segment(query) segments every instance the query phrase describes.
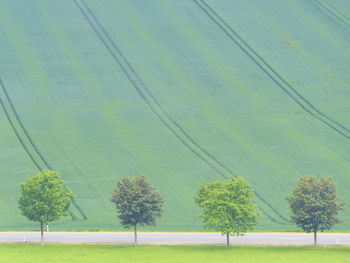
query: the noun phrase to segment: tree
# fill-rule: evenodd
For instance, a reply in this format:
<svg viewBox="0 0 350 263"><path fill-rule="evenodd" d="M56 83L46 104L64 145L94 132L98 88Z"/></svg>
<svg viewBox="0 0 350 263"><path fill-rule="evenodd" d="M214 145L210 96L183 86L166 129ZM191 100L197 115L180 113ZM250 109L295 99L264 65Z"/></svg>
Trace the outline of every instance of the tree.
<svg viewBox="0 0 350 263"><path fill-rule="evenodd" d="M338 218L338 214L343 208L344 204L339 202L336 186L330 177L325 177L318 179L314 176L304 176L298 181L294 190L287 198L292 214L292 219L298 227L309 233L314 232L314 246L317 247L317 232L331 229L336 224L342 221Z"/></svg>
<svg viewBox="0 0 350 263"><path fill-rule="evenodd" d="M138 175L140 176L127 177L118 182L117 186L112 195L111 200L115 204L118 211L118 217L123 227L130 229L132 226L134 230L134 244L137 245L137 229L138 225L155 225L156 219L162 215L162 207L164 200L160 195L156 189L152 186L144 175Z"/></svg>
<svg viewBox="0 0 350 263"><path fill-rule="evenodd" d="M222 182L216 181L200 185L195 202L203 209L203 213L202 217L206 228L219 231L224 235L226 235L227 245L228 247L230 244L230 235L234 234L241 235L249 230L252 230L256 226L258 218L257 207L253 201L254 194L247 181L240 177L236 177Z"/></svg>
<svg viewBox="0 0 350 263"><path fill-rule="evenodd" d="M71 202L74 198L72 191L64 185L63 181L60 179L60 175L57 171L46 170L41 172L36 175L29 178L21 185L21 195L19 201L19 207L22 214L32 221L39 222L41 231L41 245L44 245L43 236L43 224L58 220L60 217L68 215Z"/></svg>

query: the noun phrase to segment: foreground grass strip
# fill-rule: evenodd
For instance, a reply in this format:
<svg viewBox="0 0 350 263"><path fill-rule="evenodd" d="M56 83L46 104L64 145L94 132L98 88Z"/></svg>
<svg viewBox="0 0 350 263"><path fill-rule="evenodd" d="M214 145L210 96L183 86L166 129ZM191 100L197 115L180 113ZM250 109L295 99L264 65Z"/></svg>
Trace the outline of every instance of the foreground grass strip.
<svg viewBox="0 0 350 263"><path fill-rule="evenodd" d="M12 263L17 262L35 262L39 263L44 262L102 262L106 263L113 262L127 262L131 263L150 262L189 262L193 263L218 262L222 263L229 262L237 262L244 263L248 262L263 263L271 263L276 262L280 263L297 262L320 263L325 262L330 262L334 263L341 262L350 262L350 248L340 247L327 248L297 247L230 247L230 248L218 246L142 246L138 247L122 246L76 245L47 245L43 248L38 245L0 245L0 262Z"/></svg>

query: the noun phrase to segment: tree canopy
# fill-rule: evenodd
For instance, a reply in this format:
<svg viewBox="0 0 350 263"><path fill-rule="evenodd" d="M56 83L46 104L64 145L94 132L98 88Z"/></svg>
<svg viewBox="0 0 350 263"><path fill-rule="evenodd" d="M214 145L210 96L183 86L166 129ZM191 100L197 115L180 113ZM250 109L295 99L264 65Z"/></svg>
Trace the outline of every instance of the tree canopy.
<svg viewBox="0 0 350 263"><path fill-rule="evenodd" d="M32 221L39 222L41 227L41 232L42 242L43 244L43 224L58 220L60 217L68 215L71 202L74 198L72 191L67 187L64 184L60 177L59 173L55 171L47 170L40 172L36 175L28 178L21 186L21 195L19 199L19 208L22 214L30 220Z"/></svg>
<svg viewBox="0 0 350 263"><path fill-rule="evenodd" d="M164 200L154 186L151 185L146 176L142 175L124 178L117 183L117 186L112 195L111 200L116 206L121 224L126 228L134 227L135 240L135 244L137 244L137 225L155 225L156 221L162 214L162 207Z"/></svg>
<svg viewBox="0 0 350 263"><path fill-rule="evenodd" d="M240 177L236 177L222 182L216 181L200 185L197 196L195 200L198 205L203 209L203 213L202 217L206 228L220 231L222 234L226 234L227 240L227 245L229 245L229 236L233 234L240 235L252 229L256 226L258 218L257 207L253 201L254 194L247 181Z"/></svg>
<svg viewBox="0 0 350 263"><path fill-rule="evenodd" d="M340 203L338 196L336 185L329 176L318 179L314 176L304 176L298 181L294 190L287 198L292 214L292 219L296 224L299 227L305 231L314 233L314 245L317 246L317 232L331 229L336 224L341 222L338 216L339 212L343 209L344 204Z"/></svg>

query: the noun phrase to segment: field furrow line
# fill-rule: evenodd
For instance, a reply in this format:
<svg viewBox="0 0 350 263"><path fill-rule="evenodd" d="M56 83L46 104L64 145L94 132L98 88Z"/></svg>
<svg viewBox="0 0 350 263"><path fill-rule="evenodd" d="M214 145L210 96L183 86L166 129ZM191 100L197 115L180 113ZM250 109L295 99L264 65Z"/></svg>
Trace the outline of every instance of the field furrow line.
<svg viewBox="0 0 350 263"><path fill-rule="evenodd" d="M222 30L258 67L281 89L296 103L306 112L313 117L320 121L339 134L350 140L350 129L344 125L325 114L315 106L300 93L288 82L257 52L229 25L221 17L215 10L202 0L193 0L194 3Z"/></svg>
<svg viewBox="0 0 350 263"><path fill-rule="evenodd" d="M7 120L11 127L17 139L27 154L30 159L31 159L32 163L36 166L39 171L43 171L41 167L35 159L32 154L27 147L19 134L13 122L7 109L6 108L5 104L1 98L0 99L0 103Z"/></svg>
<svg viewBox="0 0 350 263"><path fill-rule="evenodd" d="M110 54L117 63L129 81L135 89L141 98L166 128L168 128L171 133L188 149L199 158L206 163L217 172L226 178L228 177L221 171L195 150L193 149L191 145L182 138L167 121L161 113L164 114L164 110L160 111L156 109L155 105L160 106L159 102L153 101L153 103L148 99L146 94L142 90L137 83L143 83L142 80L133 68L129 70L127 69L106 41L101 33L82 7L78 3L76 0L74 0L77 4L83 15L86 19L102 43L106 48ZM120 56L126 61L127 65L131 65L112 39L108 37L109 41L107 42L113 42L113 47L116 47ZM154 98L153 94L148 90L147 95L152 94L151 98ZM136 73L137 75L133 76L129 71ZM98 22L96 22L99 26L101 28L102 25ZM88 13L93 12L89 9ZM103 28L101 31L106 32ZM189 141L194 142L194 140L192 139ZM96 17L94 14L94 21ZM170 116L167 113L166 116ZM195 145L199 145L196 142ZM85 7L87 7L85 3Z"/></svg>
<svg viewBox="0 0 350 263"><path fill-rule="evenodd" d="M164 108L145 84L143 80L134 68L126 58L125 56L113 39L98 20L95 15L89 7L83 2L82 2L93 18L99 27L105 35L113 47L117 52L130 70L140 84L143 89L155 104L161 112L186 138L202 152L206 155L226 171L232 175L234 175L233 171L228 168L216 158L200 145L186 132L182 126L177 123L174 119ZM142 93L142 98L146 98L145 97L138 87L137 88L137 84L136 87L140 94Z"/></svg>
<svg viewBox="0 0 350 263"><path fill-rule="evenodd" d="M83 16L91 27L103 45L117 63L129 81L142 99L161 122L185 147L202 161L204 162L219 174L226 179L232 176L236 177L232 170L227 167L195 141L184 129L179 123L177 123L163 107L146 85L140 76L131 64L118 46L108 32L99 21L94 13L88 5L83 1L73 0L81 12ZM287 221L284 217L258 194L256 194L258 199L262 202L278 215L282 220ZM286 224L280 222L269 215L262 209L261 209L265 215L273 221L280 224Z"/></svg>
<svg viewBox="0 0 350 263"><path fill-rule="evenodd" d="M48 163L43 156L38 148L34 142L32 138L23 124L23 123L10 97L8 92L7 91L6 87L3 82L1 78L0 79L0 85L10 106L13 113L25 136L28 140L30 144L40 159L48 169L52 170L51 166Z"/></svg>
<svg viewBox="0 0 350 263"><path fill-rule="evenodd" d="M348 25L349 27L350 25L350 20L342 13L336 8L328 2L320 0L313 0L316 5L317 5L337 19L343 23Z"/></svg>
<svg viewBox="0 0 350 263"><path fill-rule="evenodd" d="M223 19L220 15L203 0L200 0L229 30L234 36L238 38L248 50L252 52L252 54L258 58L267 68L269 70L284 84L303 102L313 110L320 115L326 119L350 133L350 129L335 120L331 118L326 115L315 106L307 99L295 88L285 79L256 51ZM257 64L259 63L249 54L244 49L236 40L235 43ZM292 96L284 87L283 88L287 94ZM259 64L258 66L266 73L266 72ZM268 73L267 73L270 78L274 78ZM297 103L302 106L298 101ZM196 3L199 0L195 0ZM320 0L315 0L318 1Z"/></svg>
<svg viewBox="0 0 350 263"><path fill-rule="evenodd" d="M7 100L14 115L16 120L32 148L33 148L35 152L46 168L50 170L53 170L52 166L50 165L41 153L27 130L24 125L14 105L5 85L3 81L0 76L0 85L2 90L5 95L6 100ZM14 124L6 107L4 103L0 97L0 103L8 121L22 147L28 155L32 162L37 167L40 172L44 170L38 163L35 159L33 155L29 150ZM87 217L75 200L71 200L73 204L86 221ZM72 219L75 217L71 215Z"/></svg>

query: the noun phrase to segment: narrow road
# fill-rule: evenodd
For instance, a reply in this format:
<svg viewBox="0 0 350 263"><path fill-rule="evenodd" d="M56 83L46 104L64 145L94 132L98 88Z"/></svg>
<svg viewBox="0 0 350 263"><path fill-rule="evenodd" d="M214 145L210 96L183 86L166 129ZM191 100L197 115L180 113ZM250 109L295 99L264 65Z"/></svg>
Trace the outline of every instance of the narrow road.
<svg viewBox="0 0 350 263"><path fill-rule="evenodd" d="M225 237L217 233L179 233L151 232L149 233L139 233L138 237L139 243L160 244L178 244L182 243L187 244L224 244L226 241ZM45 232L44 237L46 242L52 242L105 243L129 243L133 242L133 233L129 232ZM232 243L247 244L313 244L313 234L297 233L250 233L243 236L230 238ZM0 232L0 242L40 242L40 232ZM350 234L334 233L320 233L318 236L318 244L341 245L350 245Z"/></svg>

